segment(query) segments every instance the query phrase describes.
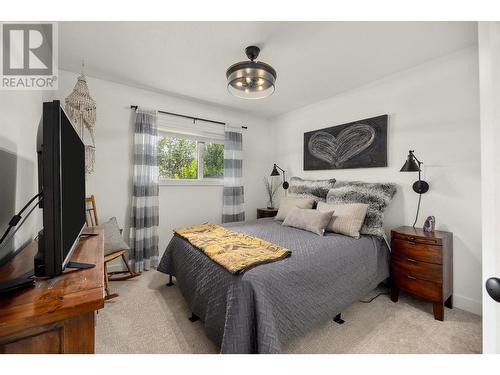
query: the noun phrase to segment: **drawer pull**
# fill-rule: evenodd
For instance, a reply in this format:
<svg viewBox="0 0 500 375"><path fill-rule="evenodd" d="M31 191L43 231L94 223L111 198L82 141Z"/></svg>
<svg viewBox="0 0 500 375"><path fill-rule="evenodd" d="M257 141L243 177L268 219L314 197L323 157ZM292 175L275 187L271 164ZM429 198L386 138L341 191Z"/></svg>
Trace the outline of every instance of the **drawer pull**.
<svg viewBox="0 0 500 375"><path fill-rule="evenodd" d="M407 258L407 261L415 263L418 261L416 260L411 258Z"/></svg>
<svg viewBox="0 0 500 375"><path fill-rule="evenodd" d="M412 276L408 275L407 276L408 279L416 280L416 278Z"/></svg>

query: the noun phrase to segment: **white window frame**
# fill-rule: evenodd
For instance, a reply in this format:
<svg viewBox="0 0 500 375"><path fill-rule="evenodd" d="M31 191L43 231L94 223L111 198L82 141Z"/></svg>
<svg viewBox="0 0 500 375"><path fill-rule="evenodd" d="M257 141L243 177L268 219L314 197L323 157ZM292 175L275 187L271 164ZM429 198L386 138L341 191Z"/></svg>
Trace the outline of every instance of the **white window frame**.
<svg viewBox="0 0 500 375"><path fill-rule="evenodd" d="M223 136L215 134L206 135L202 133L197 134L192 132L183 133L166 128L158 128L158 137L166 136L193 139L197 142L197 179L166 179L159 176L159 186L223 186L223 177L219 178L203 178L203 164L204 160L203 158L205 143L215 143L224 145L224 141Z"/></svg>

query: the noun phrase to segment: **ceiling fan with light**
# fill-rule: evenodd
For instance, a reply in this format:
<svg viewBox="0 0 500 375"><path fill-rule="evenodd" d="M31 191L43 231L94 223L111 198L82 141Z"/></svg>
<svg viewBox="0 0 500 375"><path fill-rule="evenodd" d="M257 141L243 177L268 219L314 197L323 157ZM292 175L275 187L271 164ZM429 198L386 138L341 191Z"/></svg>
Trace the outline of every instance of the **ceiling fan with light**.
<svg viewBox="0 0 500 375"><path fill-rule="evenodd" d="M246 99L261 99L270 96L275 90L275 84L277 76L275 69L268 64L260 61L255 61L260 53L260 48L256 46L249 46L244 50L250 61L239 62L230 66L226 71L227 85L228 91L235 97Z"/></svg>

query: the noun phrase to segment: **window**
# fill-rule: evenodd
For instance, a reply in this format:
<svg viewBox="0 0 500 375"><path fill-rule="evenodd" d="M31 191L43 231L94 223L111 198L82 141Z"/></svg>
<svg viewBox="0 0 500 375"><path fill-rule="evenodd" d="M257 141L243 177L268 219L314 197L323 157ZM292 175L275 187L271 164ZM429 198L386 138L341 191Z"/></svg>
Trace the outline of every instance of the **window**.
<svg viewBox="0 0 500 375"><path fill-rule="evenodd" d="M160 181L164 183L181 183L191 184L195 183L214 184L221 184L224 173L224 148L222 139L212 139L199 135L172 133L165 131L159 131L158 157Z"/></svg>
<svg viewBox="0 0 500 375"><path fill-rule="evenodd" d="M222 185L224 172L224 126L201 120L194 121L190 119L166 114L158 114L158 129L159 133L158 150L159 176L161 185Z"/></svg>

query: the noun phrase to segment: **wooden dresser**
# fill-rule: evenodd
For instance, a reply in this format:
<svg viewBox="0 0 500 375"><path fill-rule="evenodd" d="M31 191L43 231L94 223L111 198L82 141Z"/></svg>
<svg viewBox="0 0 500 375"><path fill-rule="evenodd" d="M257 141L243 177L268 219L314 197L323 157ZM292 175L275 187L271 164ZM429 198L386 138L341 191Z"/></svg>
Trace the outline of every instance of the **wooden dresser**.
<svg viewBox="0 0 500 375"><path fill-rule="evenodd" d="M0 353L94 353L95 312L104 306L103 245L103 237L102 232L95 230L98 236L81 238L72 256L71 261L97 264L95 268L79 270L67 269L62 275L49 279L37 279L34 286L6 296L0 296ZM37 242L33 242L0 270L0 280L6 280L24 273L33 268L33 257L37 250ZM92 228L86 228L86 232L91 232Z"/></svg>
<svg viewBox="0 0 500 375"><path fill-rule="evenodd" d="M403 226L391 231L391 273L392 281L391 300L397 302L400 290L433 303L434 319L443 321L444 317L444 305L452 309L453 279L453 237L451 232L437 231L430 233L417 228Z"/></svg>

